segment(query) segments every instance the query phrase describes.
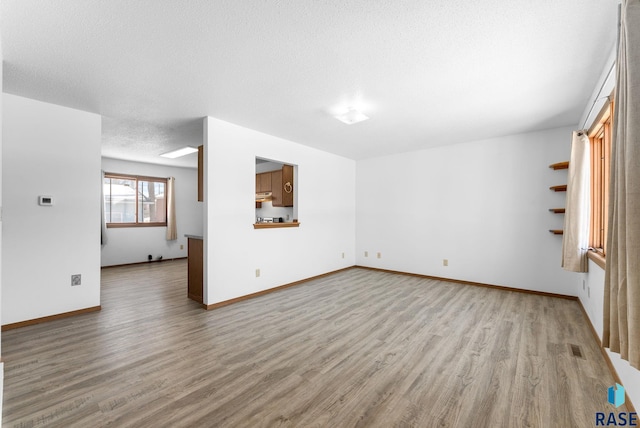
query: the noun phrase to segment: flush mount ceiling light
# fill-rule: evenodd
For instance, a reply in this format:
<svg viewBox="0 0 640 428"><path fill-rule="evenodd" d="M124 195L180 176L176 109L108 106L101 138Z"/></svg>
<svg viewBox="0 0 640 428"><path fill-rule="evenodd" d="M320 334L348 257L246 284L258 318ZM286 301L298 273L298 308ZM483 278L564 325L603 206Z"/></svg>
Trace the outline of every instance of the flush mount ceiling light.
<svg viewBox="0 0 640 428"><path fill-rule="evenodd" d="M334 115L335 118L342 122L346 124L353 124L364 121L370 118L364 114L360 111L352 108L347 111L343 113Z"/></svg>
<svg viewBox="0 0 640 428"><path fill-rule="evenodd" d="M160 155L160 156L168 158L173 159L197 152L199 150L196 148L187 146L182 148L165 153Z"/></svg>

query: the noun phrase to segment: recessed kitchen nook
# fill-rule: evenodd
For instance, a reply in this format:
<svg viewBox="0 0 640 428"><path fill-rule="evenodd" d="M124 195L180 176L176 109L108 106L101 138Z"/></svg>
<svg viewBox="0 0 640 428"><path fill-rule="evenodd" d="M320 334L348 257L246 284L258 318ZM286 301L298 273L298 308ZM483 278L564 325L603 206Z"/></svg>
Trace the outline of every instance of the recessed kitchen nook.
<svg viewBox="0 0 640 428"><path fill-rule="evenodd" d="M255 218L254 229L292 227L298 227L297 190L297 166L274 160L256 157L255 180Z"/></svg>

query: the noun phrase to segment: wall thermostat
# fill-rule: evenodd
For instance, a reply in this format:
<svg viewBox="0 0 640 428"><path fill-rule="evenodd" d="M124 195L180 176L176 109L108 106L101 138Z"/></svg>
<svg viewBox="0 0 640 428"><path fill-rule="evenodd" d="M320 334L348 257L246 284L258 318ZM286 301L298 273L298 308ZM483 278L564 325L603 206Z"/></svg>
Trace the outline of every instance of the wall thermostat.
<svg viewBox="0 0 640 428"><path fill-rule="evenodd" d="M38 197L38 201L39 205L44 206L52 206L53 204L53 197L51 196L42 196L42 195Z"/></svg>

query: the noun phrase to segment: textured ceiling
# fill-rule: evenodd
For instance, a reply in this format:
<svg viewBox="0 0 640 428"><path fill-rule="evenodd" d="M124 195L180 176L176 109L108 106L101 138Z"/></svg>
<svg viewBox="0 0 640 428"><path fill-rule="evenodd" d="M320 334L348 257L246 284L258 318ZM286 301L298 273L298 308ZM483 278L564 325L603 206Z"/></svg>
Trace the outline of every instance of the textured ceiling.
<svg viewBox="0 0 640 428"><path fill-rule="evenodd" d="M103 155L160 163L159 154L182 145L199 145L202 125L198 119L208 115L354 159L359 159L440 145L576 124L616 41L617 2L613 0L478 0L471 2L436 0L251 0L161 0L1 0L4 65L4 91L103 115ZM329 116L336 108L357 106L372 119L348 126ZM173 164L195 165L193 157Z"/></svg>

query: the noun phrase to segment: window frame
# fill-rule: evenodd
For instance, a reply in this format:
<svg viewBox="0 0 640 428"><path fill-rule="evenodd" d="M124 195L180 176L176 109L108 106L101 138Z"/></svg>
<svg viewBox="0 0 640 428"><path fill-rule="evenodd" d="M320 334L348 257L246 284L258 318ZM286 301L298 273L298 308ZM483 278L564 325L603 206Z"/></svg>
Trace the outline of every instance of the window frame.
<svg viewBox="0 0 640 428"><path fill-rule="evenodd" d="M165 187L165 202L168 185L168 179L163 177L142 176L138 175L106 172L104 174L104 178L132 180L135 181L136 196L135 201L135 222L126 222L116 223L110 222L105 218L106 228L113 228L144 227L167 227L167 204L165 203L164 209L165 213L163 222L139 222L139 203L138 190L139 182L163 183ZM105 192L102 203L105 204L106 202L107 193Z"/></svg>
<svg viewBox="0 0 640 428"><path fill-rule="evenodd" d="M608 222L610 179L611 150L614 107L614 102L610 101L604 105L597 118L588 133L590 144L590 189L591 199L590 208L589 243L590 255L593 255L592 259L603 268L606 260L606 245L608 234Z"/></svg>

